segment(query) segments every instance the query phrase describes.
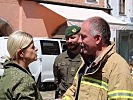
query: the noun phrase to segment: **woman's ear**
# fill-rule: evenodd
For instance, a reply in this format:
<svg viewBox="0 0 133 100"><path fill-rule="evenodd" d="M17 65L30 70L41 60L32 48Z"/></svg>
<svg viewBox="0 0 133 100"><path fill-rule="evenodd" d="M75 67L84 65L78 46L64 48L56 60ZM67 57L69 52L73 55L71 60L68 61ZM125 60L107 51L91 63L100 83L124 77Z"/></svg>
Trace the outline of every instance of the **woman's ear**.
<svg viewBox="0 0 133 100"><path fill-rule="evenodd" d="M96 44L99 44L102 40L101 34L98 34L94 37L96 41Z"/></svg>
<svg viewBox="0 0 133 100"><path fill-rule="evenodd" d="M24 54L22 49L19 49L18 52L18 56L22 58L23 58L23 54Z"/></svg>

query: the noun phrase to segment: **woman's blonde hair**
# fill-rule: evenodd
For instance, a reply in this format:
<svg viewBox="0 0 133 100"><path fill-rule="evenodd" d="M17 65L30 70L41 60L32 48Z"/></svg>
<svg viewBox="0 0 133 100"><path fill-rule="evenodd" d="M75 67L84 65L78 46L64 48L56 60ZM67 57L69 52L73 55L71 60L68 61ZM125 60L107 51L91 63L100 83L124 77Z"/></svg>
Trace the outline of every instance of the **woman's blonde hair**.
<svg viewBox="0 0 133 100"><path fill-rule="evenodd" d="M18 55L17 54L19 49L23 49L27 47L33 42L33 38L32 35L31 35L28 33L24 32L20 30L18 31L16 31L11 34L8 39L7 44L7 49L10 55L10 57L13 61L14 58L14 60L18 58Z"/></svg>

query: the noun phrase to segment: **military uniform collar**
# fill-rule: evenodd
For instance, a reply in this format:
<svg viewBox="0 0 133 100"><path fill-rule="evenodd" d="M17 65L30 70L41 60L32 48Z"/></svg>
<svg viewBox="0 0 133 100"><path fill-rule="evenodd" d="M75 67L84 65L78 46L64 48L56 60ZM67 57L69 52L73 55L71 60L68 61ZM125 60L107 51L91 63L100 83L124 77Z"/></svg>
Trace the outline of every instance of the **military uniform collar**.
<svg viewBox="0 0 133 100"><path fill-rule="evenodd" d="M31 72L23 68L19 65L12 61L6 61L3 66L4 66L5 69L12 67L13 67L17 68L30 75L31 76L32 76Z"/></svg>

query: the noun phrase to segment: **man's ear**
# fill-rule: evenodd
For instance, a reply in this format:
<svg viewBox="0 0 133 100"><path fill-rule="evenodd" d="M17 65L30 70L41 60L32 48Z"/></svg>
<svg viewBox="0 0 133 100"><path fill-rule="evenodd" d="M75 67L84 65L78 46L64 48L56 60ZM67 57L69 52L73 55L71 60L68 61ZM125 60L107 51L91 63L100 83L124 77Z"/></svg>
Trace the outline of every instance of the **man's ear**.
<svg viewBox="0 0 133 100"><path fill-rule="evenodd" d="M102 37L101 34L98 34L94 37L96 41L96 44L98 44L102 41Z"/></svg>
<svg viewBox="0 0 133 100"><path fill-rule="evenodd" d="M24 53L23 53L22 49L19 49L18 52L18 56L22 58Z"/></svg>

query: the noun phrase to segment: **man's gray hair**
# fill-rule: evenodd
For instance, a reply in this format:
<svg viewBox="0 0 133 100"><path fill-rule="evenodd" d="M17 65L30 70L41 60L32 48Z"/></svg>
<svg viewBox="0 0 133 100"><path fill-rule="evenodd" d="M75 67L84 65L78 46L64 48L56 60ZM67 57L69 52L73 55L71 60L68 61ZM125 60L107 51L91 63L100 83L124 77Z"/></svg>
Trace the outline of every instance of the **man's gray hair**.
<svg viewBox="0 0 133 100"><path fill-rule="evenodd" d="M110 40L111 34L109 25L103 18L99 17L91 17L93 18L89 18L87 21L89 22L89 30L88 31L94 36L100 33L102 34L102 42L105 44L109 45L110 44Z"/></svg>

